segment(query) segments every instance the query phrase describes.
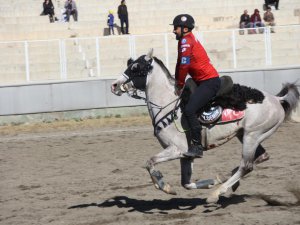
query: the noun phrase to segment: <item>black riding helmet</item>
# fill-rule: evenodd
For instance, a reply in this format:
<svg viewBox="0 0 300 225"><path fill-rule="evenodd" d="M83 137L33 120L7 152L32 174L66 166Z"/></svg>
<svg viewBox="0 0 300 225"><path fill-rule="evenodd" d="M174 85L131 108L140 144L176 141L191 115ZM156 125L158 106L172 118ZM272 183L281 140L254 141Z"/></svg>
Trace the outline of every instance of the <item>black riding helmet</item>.
<svg viewBox="0 0 300 225"><path fill-rule="evenodd" d="M194 29L195 25L195 22L192 16L188 14L179 14L181 15L177 15L174 19L172 24L169 24L174 26L174 28L177 27L186 27L190 29L190 30Z"/></svg>

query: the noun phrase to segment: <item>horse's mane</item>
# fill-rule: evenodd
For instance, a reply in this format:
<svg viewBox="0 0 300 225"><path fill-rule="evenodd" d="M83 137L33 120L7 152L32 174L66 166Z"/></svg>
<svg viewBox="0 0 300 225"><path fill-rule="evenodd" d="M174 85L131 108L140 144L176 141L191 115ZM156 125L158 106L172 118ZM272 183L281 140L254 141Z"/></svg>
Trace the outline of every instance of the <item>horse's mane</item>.
<svg viewBox="0 0 300 225"><path fill-rule="evenodd" d="M156 57L153 57L155 62L161 67L163 71L167 76L167 77L172 84L175 84L175 79L171 74L168 69L161 60Z"/></svg>

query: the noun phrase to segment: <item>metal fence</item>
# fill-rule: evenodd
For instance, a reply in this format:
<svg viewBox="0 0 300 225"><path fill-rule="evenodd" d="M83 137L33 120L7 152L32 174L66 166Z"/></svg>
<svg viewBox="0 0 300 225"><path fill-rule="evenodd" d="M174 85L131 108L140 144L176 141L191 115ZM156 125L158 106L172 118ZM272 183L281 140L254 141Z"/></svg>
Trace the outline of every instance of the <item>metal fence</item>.
<svg viewBox="0 0 300 225"><path fill-rule="evenodd" d="M117 77L126 66L127 59L130 57L135 58L147 52L149 48L154 48L154 54L163 61L173 74L177 57L177 43L173 33L160 33L162 34L140 35L132 35L112 36L85 38L22 41L14 42L0 42L0 59L1 57L0 79L2 83L7 83L56 80L79 79L85 79L90 77L107 78ZM212 62L218 70L225 70L255 68L265 68L277 66L281 67L295 65L300 65L300 25L291 25L289 26L280 26L274 27L275 33L271 33L270 27L261 28L261 30L256 30L257 34L248 34L249 29L242 30L238 29L194 32L195 35L205 48Z"/></svg>

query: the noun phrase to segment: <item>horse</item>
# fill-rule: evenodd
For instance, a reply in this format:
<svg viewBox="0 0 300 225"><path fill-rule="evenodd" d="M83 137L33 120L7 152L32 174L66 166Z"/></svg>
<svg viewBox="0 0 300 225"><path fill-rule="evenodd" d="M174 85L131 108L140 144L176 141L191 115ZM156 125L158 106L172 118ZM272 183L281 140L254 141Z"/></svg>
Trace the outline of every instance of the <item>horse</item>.
<svg viewBox="0 0 300 225"><path fill-rule="evenodd" d="M281 91L276 96L263 91L260 92L264 95L262 102L245 102L246 108L242 117L225 123L203 124L202 135L205 139L203 143L205 150L213 149L227 142L235 136L242 144L242 158L239 165L233 170L228 178L222 178L218 177L214 179L203 180L191 182L192 171L194 159L187 158L182 154L187 151L189 146L188 137L188 131L182 130L184 126L184 115L177 109L179 98L174 92L174 88L175 80L163 63L163 62L153 55L153 49L150 49L148 53L135 60L129 59L125 70L118 79L114 80L111 85L111 92L116 95L120 96L125 93L132 97L145 100L152 122L154 130L154 134L163 148L161 152L151 157L146 163L145 167L149 173L153 183L156 188L168 194L176 194L175 190L170 184L165 182L160 171L155 169L155 164L166 162L171 160L180 159L181 171L181 184L184 188L189 190L193 189L210 188L217 187L206 198L206 203L217 203L221 194L225 194L229 188L236 189L240 179L253 170L255 164L261 163L269 159L269 155L261 144L265 140L273 134L285 119L289 118L292 110L296 108L299 100L299 92L295 83L285 83ZM145 97L138 94L144 93Z"/></svg>

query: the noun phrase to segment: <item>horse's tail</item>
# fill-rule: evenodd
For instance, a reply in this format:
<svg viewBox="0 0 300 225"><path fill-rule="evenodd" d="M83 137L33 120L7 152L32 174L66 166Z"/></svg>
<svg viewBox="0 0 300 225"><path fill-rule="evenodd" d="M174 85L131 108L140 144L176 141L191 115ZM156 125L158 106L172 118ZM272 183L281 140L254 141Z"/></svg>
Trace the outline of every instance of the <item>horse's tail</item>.
<svg viewBox="0 0 300 225"><path fill-rule="evenodd" d="M285 113L285 118L288 118L293 110L296 108L299 102L299 97L300 95L297 86L300 86L295 83L287 83L283 84L283 88L282 89L276 96L278 96L282 106L283 106Z"/></svg>

